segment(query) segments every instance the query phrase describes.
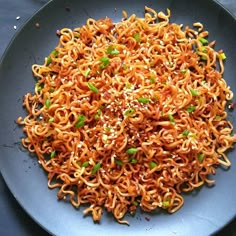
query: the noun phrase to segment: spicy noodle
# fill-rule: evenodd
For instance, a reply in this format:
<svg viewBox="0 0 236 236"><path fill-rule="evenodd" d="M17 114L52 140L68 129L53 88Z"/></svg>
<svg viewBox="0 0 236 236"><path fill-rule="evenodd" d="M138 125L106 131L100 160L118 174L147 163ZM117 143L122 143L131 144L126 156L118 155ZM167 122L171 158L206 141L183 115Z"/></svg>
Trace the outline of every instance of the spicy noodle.
<svg viewBox="0 0 236 236"><path fill-rule="evenodd" d="M145 7L146 12L144 18L140 18L133 14L129 18L124 11L124 17L119 23L114 23L108 18L96 20L88 19L85 25L73 30L66 28L60 30L59 43L45 60L44 65L32 65L33 74L37 79L34 94L26 93L23 104L29 114L25 118L19 117L18 121L26 135L22 140L23 146L37 155L39 162L48 175L48 188L58 188L58 199L68 199L74 207L78 207L82 204L89 204L83 214L91 213L95 222L101 219L103 208L112 213L119 223L128 223L123 218L127 212L135 212L137 206L148 212L160 207L171 213L175 212L185 203L181 192L188 192L206 183L213 184L209 176L214 174L218 165L229 167L230 162L225 153L236 141L236 137L231 134L234 126L227 120L226 103L233 98L233 94L223 78L225 54L222 50L218 51L214 49L215 41L208 42L208 34L201 23L195 23L192 28L169 22L171 12L167 9L167 14Z"/></svg>

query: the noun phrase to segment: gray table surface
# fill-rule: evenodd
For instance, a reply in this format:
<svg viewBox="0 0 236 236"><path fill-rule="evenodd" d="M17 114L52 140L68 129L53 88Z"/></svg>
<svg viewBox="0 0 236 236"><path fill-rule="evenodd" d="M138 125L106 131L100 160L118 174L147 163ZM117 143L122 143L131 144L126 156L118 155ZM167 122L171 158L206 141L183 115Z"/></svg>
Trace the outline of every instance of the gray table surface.
<svg viewBox="0 0 236 236"><path fill-rule="evenodd" d="M49 234L45 231L32 220L24 211L14 198L9 190L0 173L0 235L5 236L11 235L18 236L26 236L37 235L48 236ZM2 56L6 48L10 41L19 29L26 21L29 17L47 2L47 0L0 0L0 57ZM214 236L236 236L236 218L228 225L223 229ZM236 16L236 0L219 0L219 2L233 14ZM16 20L17 16L20 16L20 19Z"/></svg>

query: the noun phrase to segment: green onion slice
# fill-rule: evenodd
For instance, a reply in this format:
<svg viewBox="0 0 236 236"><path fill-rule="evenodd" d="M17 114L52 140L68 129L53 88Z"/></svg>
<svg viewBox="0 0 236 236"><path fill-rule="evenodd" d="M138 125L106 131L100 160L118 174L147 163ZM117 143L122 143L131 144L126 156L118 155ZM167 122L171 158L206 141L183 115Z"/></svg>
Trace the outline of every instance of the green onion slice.
<svg viewBox="0 0 236 236"><path fill-rule="evenodd" d="M85 161L84 163L83 161L82 167L87 167L89 165L89 161Z"/></svg>
<svg viewBox="0 0 236 236"><path fill-rule="evenodd" d="M202 153L198 155L198 161L201 162L202 162L204 158L204 154Z"/></svg>
<svg viewBox="0 0 236 236"><path fill-rule="evenodd" d="M204 38L200 38L198 39L203 45L207 45L208 44L208 40Z"/></svg>
<svg viewBox="0 0 236 236"><path fill-rule="evenodd" d="M88 82L88 85L89 89L96 93L98 93L98 88L97 88L90 82Z"/></svg>
<svg viewBox="0 0 236 236"><path fill-rule="evenodd" d="M86 117L83 115L79 115L77 121L75 125L76 128L80 128L80 127L84 126L84 121L85 123Z"/></svg>
<svg viewBox="0 0 236 236"><path fill-rule="evenodd" d="M141 38L139 33L135 33L133 36L133 37L136 41L137 42L139 43L141 40Z"/></svg>
<svg viewBox="0 0 236 236"><path fill-rule="evenodd" d="M123 166L123 162L120 160L116 158L115 159L115 163L120 166Z"/></svg>
<svg viewBox="0 0 236 236"><path fill-rule="evenodd" d="M54 50L53 50L47 58L47 63L46 64L47 66L51 64L52 63L52 59L50 55L52 54L55 56L53 57L58 57L58 51Z"/></svg>
<svg viewBox="0 0 236 236"><path fill-rule="evenodd" d="M136 158L131 158L130 161L130 163L135 164L138 162Z"/></svg>
<svg viewBox="0 0 236 236"><path fill-rule="evenodd" d="M227 58L225 54L226 53L220 53L219 55L220 59L225 60Z"/></svg>
<svg viewBox="0 0 236 236"><path fill-rule="evenodd" d="M91 70L92 69L88 68L84 71L84 76L87 77L88 77L89 74Z"/></svg>
<svg viewBox="0 0 236 236"><path fill-rule="evenodd" d="M126 153L130 155L134 154L139 150L136 148L130 148L126 150Z"/></svg>
<svg viewBox="0 0 236 236"><path fill-rule="evenodd" d="M51 105L51 103L50 99L46 99L45 104L45 105L48 110Z"/></svg>
<svg viewBox="0 0 236 236"><path fill-rule="evenodd" d="M110 59L107 57L103 57L100 59L101 63L100 68L102 68L102 69L106 67L110 64Z"/></svg>
<svg viewBox="0 0 236 236"><path fill-rule="evenodd" d="M92 172L92 174L94 174L98 171L101 166L101 163L99 162L93 167Z"/></svg>
<svg viewBox="0 0 236 236"><path fill-rule="evenodd" d="M191 113L195 111L196 107L197 106L190 106L186 108L186 111L189 113Z"/></svg>
<svg viewBox="0 0 236 236"><path fill-rule="evenodd" d="M124 113L125 116L132 116L135 112L136 111L132 108L128 108Z"/></svg>
<svg viewBox="0 0 236 236"><path fill-rule="evenodd" d="M189 130L184 130L182 133L183 136L187 137L190 132Z"/></svg>
<svg viewBox="0 0 236 236"><path fill-rule="evenodd" d="M54 120L53 116L52 118L51 116L48 121L50 123L52 123Z"/></svg>
<svg viewBox="0 0 236 236"><path fill-rule="evenodd" d="M157 163L153 161L152 160L149 164L150 168L152 169L156 167L157 165Z"/></svg>
<svg viewBox="0 0 236 236"><path fill-rule="evenodd" d="M138 101L139 102L145 104L146 104L150 101L149 100L148 98L141 97L137 99Z"/></svg>
<svg viewBox="0 0 236 236"><path fill-rule="evenodd" d="M107 53L110 55L118 55L120 53L118 49L114 48L114 46L109 46L107 50Z"/></svg>
<svg viewBox="0 0 236 236"><path fill-rule="evenodd" d="M53 150L50 155L50 158L54 158L56 154L56 152L57 151Z"/></svg>
<svg viewBox="0 0 236 236"><path fill-rule="evenodd" d="M193 89L190 89L191 94L194 96L198 96L199 95L197 91Z"/></svg>
<svg viewBox="0 0 236 236"><path fill-rule="evenodd" d="M175 122L174 118L172 114L168 114L168 117L171 123L175 123Z"/></svg>

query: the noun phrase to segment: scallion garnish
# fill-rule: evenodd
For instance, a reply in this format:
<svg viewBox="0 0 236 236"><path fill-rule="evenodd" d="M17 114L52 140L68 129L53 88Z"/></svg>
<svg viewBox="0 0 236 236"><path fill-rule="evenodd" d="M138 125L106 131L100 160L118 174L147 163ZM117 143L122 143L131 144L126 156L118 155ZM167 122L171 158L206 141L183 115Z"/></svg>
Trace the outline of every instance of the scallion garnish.
<svg viewBox="0 0 236 236"><path fill-rule="evenodd" d="M204 158L204 154L202 153L198 155L198 161L201 162L202 162Z"/></svg>
<svg viewBox="0 0 236 236"><path fill-rule="evenodd" d="M220 53L219 56L221 60L225 60L227 58L225 54L226 53Z"/></svg>
<svg viewBox="0 0 236 236"><path fill-rule="evenodd" d="M50 157L51 159L55 157L56 153L56 152L57 151L53 150L50 155Z"/></svg>
<svg viewBox="0 0 236 236"><path fill-rule="evenodd" d="M87 84L90 90L91 90L96 93L98 93L98 88L96 88L91 82L87 82L89 83Z"/></svg>
<svg viewBox="0 0 236 236"><path fill-rule="evenodd" d="M154 77L150 77L150 81L153 85L155 82L155 78Z"/></svg>
<svg viewBox="0 0 236 236"><path fill-rule="evenodd" d="M98 171L101 166L101 163L99 162L93 167L92 172L92 174L94 174Z"/></svg>
<svg viewBox="0 0 236 236"><path fill-rule="evenodd" d="M115 159L115 163L120 166L123 166L123 162L120 160L116 158Z"/></svg>
<svg viewBox="0 0 236 236"><path fill-rule="evenodd" d="M126 150L126 153L130 155L134 154L139 150L136 148L130 148Z"/></svg>
<svg viewBox="0 0 236 236"><path fill-rule="evenodd" d="M175 122L174 118L172 114L168 114L168 119L169 117L170 122L174 124Z"/></svg>
<svg viewBox="0 0 236 236"><path fill-rule="evenodd" d="M85 161L84 163L83 161L82 167L87 167L89 165L89 161Z"/></svg>
<svg viewBox="0 0 236 236"><path fill-rule="evenodd" d="M132 108L128 108L124 113L125 116L130 116L134 114L135 112L136 111Z"/></svg>
<svg viewBox="0 0 236 236"><path fill-rule="evenodd" d="M138 162L136 158L132 158L128 161L130 161L130 163L135 164Z"/></svg>
<svg viewBox="0 0 236 236"><path fill-rule="evenodd" d="M84 126L84 123L86 119L87 118L83 115L79 115L77 119L77 123L76 121L75 126L77 128L83 127L81 126Z"/></svg>
<svg viewBox="0 0 236 236"><path fill-rule="evenodd" d="M208 44L208 40L204 38L200 38L198 39L203 45L207 45Z"/></svg>
<svg viewBox="0 0 236 236"><path fill-rule="evenodd" d="M157 165L157 163L153 161L152 160L149 164L150 168L152 169L156 167Z"/></svg>
<svg viewBox="0 0 236 236"><path fill-rule="evenodd" d="M190 132L189 130L184 130L182 133L183 136L187 137Z"/></svg>
<svg viewBox="0 0 236 236"><path fill-rule="evenodd" d="M186 73L188 71L186 69L182 69L178 72L182 73Z"/></svg>
<svg viewBox="0 0 236 236"><path fill-rule="evenodd" d="M199 95L197 91L193 89L190 89L191 94L194 96L198 96Z"/></svg>
<svg viewBox="0 0 236 236"><path fill-rule="evenodd" d="M133 37L136 41L137 42L139 43L141 40L141 38L139 33L135 33L133 36Z"/></svg>
<svg viewBox="0 0 236 236"><path fill-rule="evenodd" d="M55 56L53 57L58 57L58 51L54 50L53 50L47 58L47 63L46 64L47 66L52 63L52 59L50 55L52 54Z"/></svg>
<svg viewBox="0 0 236 236"><path fill-rule="evenodd" d="M52 118L51 116L48 121L50 123L52 123L54 120L53 116Z"/></svg>
<svg viewBox="0 0 236 236"><path fill-rule="evenodd" d="M167 207L170 205L170 201L163 201L162 204L162 206Z"/></svg>
<svg viewBox="0 0 236 236"><path fill-rule="evenodd" d="M189 113L191 113L195 111L196 107L197 106L190 106L186 108L186 111Z"/></svg>
<svg viewBox="0 0 236 236"><path fill-rule="evenodd" d="M94 117L96 121L97 120L100 118L102 112L101 109L98 109L97 112Z"/></svg>
<svg viewBox="0 0 236 236"><path fill-rule="evenodd" d="M110 55L118 55L120 53L118 49L116 48L113 47L115 46L109 46L107 50L107 53Z"/></svg>
<svg viewBox="0 0 236 236"><path fill-rule="evenodd" d="M102 69L106 67L110 64L110 59L107 57L103 57L99 60L101 61L100 68Z"/></svg>
<svg viewBox="0 0 236 236"><path fill-rule="evenodd" d="M149 100L148 98L141 97L137 99L138 101L139 102L145 104L146 104L150 101Z"/></svg>
<svg viewBox="0 0 236 236"><path fill-rule="evenodd" d="M84 71L84 76L87 77L88 77L89 74L91 70L92 69L88 68Z"/></svg>
<svg viewBox="0 0 236 236"><path fill-rule="evenodd" d="M51 103L50 99L46 99L45 104L45 106L48 110L51 105Z"/></svg>

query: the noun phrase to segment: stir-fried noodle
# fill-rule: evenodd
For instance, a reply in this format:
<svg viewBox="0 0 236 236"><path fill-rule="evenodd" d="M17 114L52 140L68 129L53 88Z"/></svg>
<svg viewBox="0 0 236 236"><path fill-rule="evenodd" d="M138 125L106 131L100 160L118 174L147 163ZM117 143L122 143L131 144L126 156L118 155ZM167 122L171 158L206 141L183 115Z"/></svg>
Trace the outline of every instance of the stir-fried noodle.
<svg viewBox="0 0 236 236"><path fill-rule="evenodd" d="M127 18L125 11L121 22L114 23L108 18L98 20L88 19L85 25L73 30L65 28L60 31L59 43L45 60L44 65L32 65L33 74L37 79L34 94L29 93L25 95L23 105L29 114L23 119L19 116L18 120L27 136L21 140L23 144L30 152L35 152L43 169L48 173L48 188L59 188L58 199L69 199L73 206L78 207L82 204L89 204L84 213L91 213L94 220L99 222L104 207L110 213L121 223L127 223L123 218L127 212L135 212L137 205L145 211L151 211L159 207L175 213L185 202L180 192L189 192L205 183L210 184L215 183L209 177L219 165L230 166L230 162L225 153L236 141L236 137L232 134L233 128L227 117L225 109L227 101L233 99L233 94L223 78L225 53L214 49L215 41L208 42L208 32L204 31L202 23L195 23L192 28L169 22L170 10L165 14L146 7L145 18L139 18L134 14Z"/></svg>

